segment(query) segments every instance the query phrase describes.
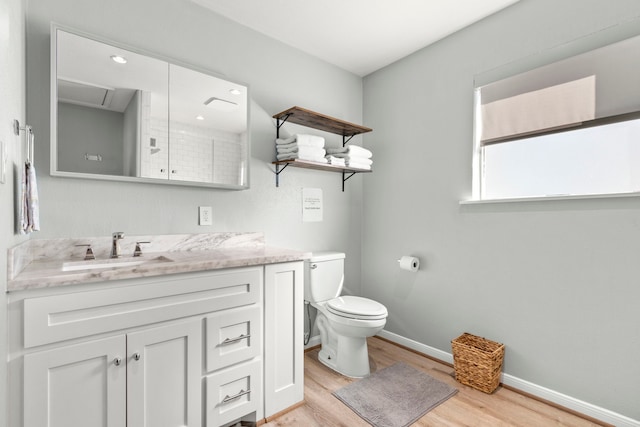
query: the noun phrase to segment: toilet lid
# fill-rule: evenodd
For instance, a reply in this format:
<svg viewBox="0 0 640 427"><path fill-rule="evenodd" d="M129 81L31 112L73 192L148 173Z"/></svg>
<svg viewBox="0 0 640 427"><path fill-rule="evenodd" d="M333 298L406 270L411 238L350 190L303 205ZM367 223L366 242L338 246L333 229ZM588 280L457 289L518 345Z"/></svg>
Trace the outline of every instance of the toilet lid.
<svg viewBox="0 0 640 427"><path fill-rule="evenodd" d="M359 319L383 319L387 317L387 310L385 306L373 300L361 297L351 296L341 296L328 301L326 305L328 311L341 316Z"/></svg>

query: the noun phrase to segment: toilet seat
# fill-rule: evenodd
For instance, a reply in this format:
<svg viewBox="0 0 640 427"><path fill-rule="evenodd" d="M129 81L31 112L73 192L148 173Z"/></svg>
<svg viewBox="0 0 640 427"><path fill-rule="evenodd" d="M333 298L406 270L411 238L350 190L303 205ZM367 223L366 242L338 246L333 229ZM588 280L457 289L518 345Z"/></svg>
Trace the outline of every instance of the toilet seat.
<svg viewBox="0 0 640 427"><path fill-rule="evenodd" d="M376 301L361 297L353 296L341 296L328 301L326 304L327 311L339 316L348 318L366 320L375 320L386 319L388 313L386 307Z"/></svg>

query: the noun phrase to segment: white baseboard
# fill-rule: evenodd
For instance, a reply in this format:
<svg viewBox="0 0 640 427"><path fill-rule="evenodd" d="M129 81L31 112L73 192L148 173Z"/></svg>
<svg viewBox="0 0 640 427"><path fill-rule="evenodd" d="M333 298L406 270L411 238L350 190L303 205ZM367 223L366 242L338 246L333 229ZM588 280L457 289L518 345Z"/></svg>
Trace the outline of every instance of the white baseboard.
<svg viewBox="0 0 640 427"><path fill-rule="evenodd" d="M321 344L321 340L319 335L318 335L311 337L308 343L304 346L305 350L312 347L317 346Z"/></svg>
<svg viewBox="0 0 640 427"><path fill-rule="evenodd" d="M539 398L595 419L620 427L640 427L640 421L632 419L628 417L569 396L532 383L507 374L502 373L502 383L513 388ZM383 338L434 358L448 363L453 364L453 355L443 351L420 343L385 330L383 330L377 335Z"/></svg>

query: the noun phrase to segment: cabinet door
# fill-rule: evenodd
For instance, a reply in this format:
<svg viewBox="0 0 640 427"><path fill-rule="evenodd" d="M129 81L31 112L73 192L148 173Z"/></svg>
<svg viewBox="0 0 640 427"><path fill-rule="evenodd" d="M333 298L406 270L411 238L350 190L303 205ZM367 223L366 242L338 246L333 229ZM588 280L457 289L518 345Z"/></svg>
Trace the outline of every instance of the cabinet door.
<svg viewBox="0 0 640 427"><path fill-rule="evenodd" d="M125 338L124 335L30 354L24 355L24 427L124 427L126 423L126 383Z"/></svg>
<svg viewBox="0 0 640 427"><path fill-rule="evenodd" d="M128 390L127 411L128 427L200 427L202 416L201 412L202 388L201 384L202 364L202 336L201 319L170 325L144 330L127 335Z"/></svg>
<svg viewBox="0 0 640 427"><path fill-rule="evenodd" d="M265 381L265 418L273 415L302 401L304 392L303 377L303 293L304 289L303 266L302 262L265 265L265 290L264 294L265 318L265 335L264 339L265 353L264 363Z"/></svg>

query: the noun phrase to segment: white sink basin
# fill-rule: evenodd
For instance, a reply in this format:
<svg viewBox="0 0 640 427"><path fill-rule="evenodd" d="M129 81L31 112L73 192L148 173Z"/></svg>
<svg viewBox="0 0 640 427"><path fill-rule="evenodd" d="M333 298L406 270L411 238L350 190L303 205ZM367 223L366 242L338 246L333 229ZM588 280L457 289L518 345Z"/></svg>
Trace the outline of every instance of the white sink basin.
<svg viewBox="0 0 640 427"><path fill-rule="evenodd" d="M102 260L76 261L63 263L61 270L65 272L72 271L102 269L125 268L148 264L155 264L159 263L172 262L172 260L163 256L157 256L159 257L149 258L134 257Z"/></svg>

